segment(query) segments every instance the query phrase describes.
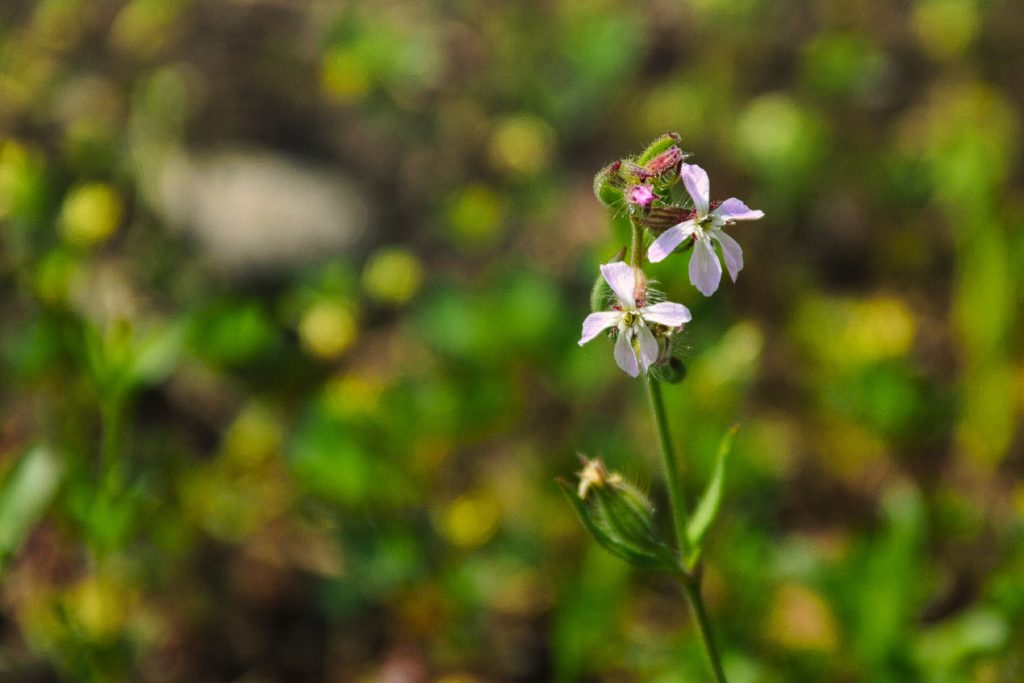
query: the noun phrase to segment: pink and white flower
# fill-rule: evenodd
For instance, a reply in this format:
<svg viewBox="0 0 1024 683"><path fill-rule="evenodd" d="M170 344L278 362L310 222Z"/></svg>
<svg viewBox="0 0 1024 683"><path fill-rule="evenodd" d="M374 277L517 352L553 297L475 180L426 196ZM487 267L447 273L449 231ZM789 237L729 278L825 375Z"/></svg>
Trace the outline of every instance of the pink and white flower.
<svg viewBox="0 0 1024 683"><path fill-rule="evenodd" d="M617 301L612 310L592 313L583 322L582 335L578 343L580 347L608 328L617 327L618 334L614 349L614 357L619 367L632 377L638 376L641 370L646 373L649 367L657 361L659 356L659 344L649 326L654 324L670 328L678 328L692 319L690 311L680 303L662 302L650 305L640 305L646 301L646 291L638 292L636 272L626 263L620 261L600 266L602 276L615 294Z"/></svg>
<svg viewBox="0 0 1024 683"><path fill-rule="evenodd" d="M682 163L680 174L685 187L695 206L693 217L666 230L649 246L648 259L653 263L660 262L687 238L693 237L694 245L689 267L690 282L707 297L718 289L722 273L722 268L711 239L719 243L730 276L734 283L743 265L743 254L740 245L722 230L723 226L742 220L757 220L764 216L763 211L750 209L745 203L736 198L729 198L712 210L710 204L709 179L707 173L699 165Z"/></svg>

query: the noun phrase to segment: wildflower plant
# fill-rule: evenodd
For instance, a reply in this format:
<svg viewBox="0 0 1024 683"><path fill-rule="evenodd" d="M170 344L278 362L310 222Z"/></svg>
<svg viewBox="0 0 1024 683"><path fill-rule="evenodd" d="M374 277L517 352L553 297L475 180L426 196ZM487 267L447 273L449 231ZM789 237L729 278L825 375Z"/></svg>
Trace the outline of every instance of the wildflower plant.
<svg viewBox="0 0 1024 683"><path fill-rule="evenodd" d="M591 296L592 312L584 319L579 345L588 344L604 334L613 342L612 353L619 368L632 378L643 377L662 452L674 533L668 538L661 532L653 504L645 494L616 473L609 473L600 460L583 459L577 487L561 482L585 527L603 547L631 564L644 569L667 572L678 578L692 608L715 681L727 680L702 597L699 565L705 536L719 510L727 456L735 429L724 435L712 475L696 508L688 507L662 395L662 383L678 384L686 373L676 353L681 330L693 317L684 305L663 300L644 271L645 261L654 263L689 252L689 280L704 296L711 296L720 286L722 267L718 251L733 282L743 267L742 248L724 229L735 222L760 219L764 214L735 198L712 202L708 174L700 166L687 163L679 134L669 133L655 140L639 157L619 160L603 168L594 179L595 196L613 212L627 212L631 226L631 244L626 262L620 258L602 265Z"/></svg>

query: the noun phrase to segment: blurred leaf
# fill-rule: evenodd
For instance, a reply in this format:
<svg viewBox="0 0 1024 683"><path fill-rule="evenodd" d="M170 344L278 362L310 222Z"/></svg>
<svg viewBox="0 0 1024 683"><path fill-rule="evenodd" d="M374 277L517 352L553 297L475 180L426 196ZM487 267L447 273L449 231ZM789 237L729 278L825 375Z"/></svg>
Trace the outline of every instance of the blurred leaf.
<svg viewBox="0 0 1024 683"><path fill-rule="evenodd" d="M279 329L264 307L259 302L251 300L232 300L228 299L209 303L192 317L187 337L189 345L200 357L230 366L241 366L256 360L276 347L280 340Z"/></svg>
<svg viewBox="0 0 1024 683"><path fill-rule="evenodd" d="M62 475L61 464L46 446L36 446L24 454L17 466L4 482L0 495L0 563L6 565L19 549L27 534L46 509L56 491Z"/></svg>
<svg viewBox="0 0 1024 683"><path fill-rule="evenodd" d="M927 680L934 683L955 683L968 679L967 664L980 656L996 654L1007 645L1010 635L1009 626L1004 615L990 608L977 607L946 622L935 625L919 633L914 640L914 655L922 670L928 672Z"/></svg>
<svg viewBox="0 0 1024 683"><path fill-rule="evenodd" d="M628 595L630 567L595 545L583 558L580 566L572 572L567 584L559 591L560 603L554 618L552 640L553 644L554 672L553 680L559 683L569 683L582 680L585 674L604 670L609 659L613 660L622 637L617 637L620 608Z"/></svg>

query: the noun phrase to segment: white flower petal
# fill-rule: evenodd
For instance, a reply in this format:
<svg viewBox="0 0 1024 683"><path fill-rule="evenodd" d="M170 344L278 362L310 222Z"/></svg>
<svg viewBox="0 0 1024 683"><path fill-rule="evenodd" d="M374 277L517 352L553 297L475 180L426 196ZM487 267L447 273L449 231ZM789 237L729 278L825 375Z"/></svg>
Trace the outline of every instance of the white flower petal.
<svg viewBox="0 0 1024 683"><path fill-rule="evenodd" d="M743 202L736 198L729 198L721 203L712 213L725 221L750 220L756 220L764 217L764 212L760 210L752 210Z"/></svg>
<svg viewBox="0 0 1024 683"><path fill-rule="evenodd" d="M640 361L644 372L646 373L649 367L658 360L659 352L658 343L653 334L646 326L640 326L637 333L639 340Z"/></svg>
<svg viewBox="0 0 1024 683"><path fill-rule="evenodd" d="M708 237L704 235L696 241L690 261L689 272L691 283L706 296L713 294L719 286L722 270L718 257Z"/></svg>
<svg viewBox="0 0 1024 683"><path fill-rule="evenodd" d="M637 377L639 373L639 369L635 353L629 338L628 330L620 330L619 336L614 347L614 356L617 363L620 368L632 377Z"/></svg>
<svg viewBox="0 0 1024 683"><path fill-rule="evenodd" d="M631 308L635 306L635 287L636 281L635 274L631 266L621 261L608 264L602 264L600 268L602 275L624 307Z"/></svg>
<svg viewBox="0 0 1024 683"><path fill-rule="evenodd" d="M593 339L604 330L617 324L623 313L616 311L604 311L593 313L587 316L583 323L582 330L582 335L578 343L581 346Z"/></svg>
<svg viewBox="0 0 1024 683"><path fill-rule="evenodd" d="M642 308L640 312L643 319L649 322L660 324L669 327L677 327L691 320L692 316L690 312L686 306L672 302L661 302L656 304Z"/></svg>
<svg viewBox="0 0 1024 683"><path fill-rule="evenodd" d="M695 221L689 220L669 228L658 237L650 246L647 255L650 262L655 263L663 260L681 243L694 232L696 225Z"/></svg>
<svg viewBox="0 0 1024 683"><path fill-rule="evenodd" d="M681 178L687 191L693 200L698 217L702 218L708 215L710 196L709 178L705 170L698 165L682 163L681 168Z"/></svg>
<svg viewBox="0 0 1024 683"><path fill-rule="evenodd" d="M734 283L743 267L743 254L741 246L730 236L720 229L711 230L711 236L719 242L729 274Z"/></svg>

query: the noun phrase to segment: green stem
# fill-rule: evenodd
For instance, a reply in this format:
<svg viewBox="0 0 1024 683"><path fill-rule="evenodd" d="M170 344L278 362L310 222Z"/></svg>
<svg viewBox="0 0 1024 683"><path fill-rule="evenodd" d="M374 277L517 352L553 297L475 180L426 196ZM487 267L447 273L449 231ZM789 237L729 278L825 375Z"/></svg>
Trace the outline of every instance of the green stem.
<svg viewBox="0 0 1024 683"><path fill-rule="evenodd" d="M643 256L643 243L642 228L635 216L631 216L632 237L631 242L631 249L630 254L631 258L630 262L634 269L642 270Z"/></svg>
<svg viewBox="0 0 1024 683"><path fill-rule="evenodd" d="M100 490L109 497L116 494L121 487L122 453L124 419L125 415L125 402L120 396L101 401L101 439L99 469Z"/></svg>
<svg viewBox="0 0 1024 683"><path fill-rule="evenodd" d="M681 580L695 618L697 622L699 631L709 665L712 670L716 683L728 683L726 679L705 606L701 595L698 581L690 575L685 574Z"/></svg>
<svg viewBox="0 0 1024 683"><path fill-rule="evenodd" d="M688 515L684 488L670 432L660 383L648 374L647 379L648 395L662 451L674 527L678 543L679 559L679 577L698 625L704 650L716 683L727 683L713 635L709 619L702 599L698 578L687 571L685 558L689 556ZM642 227L635 217L631 217L631 240L630 263L636 269L643 269L643 238Z"/></svg>
<svg viewBox="0 0 1024 683"><path fill-rule="evenodd" d="M687 506L678 464L671 438L660 383L648 374L647 381L648 395L657 430L663 458L675 532L678 542L678 548L682 557L687 557L689 553L689 542L687 534L688 522Z"/></svg>
<svg viewBox="0 0 1024 683"><path fill-rule="evenodd" d="M686 500L678 463L668 426L668 422L660 383L652 377L648 376L647 386L652 412L657 429L662 452L673 519L680 555L679 566L679 577L698 625L701 641L716 683L727 683L713 635L710 622L702 599L698 578L686 570L685 559L689 554L688 519Z"/></svg>

